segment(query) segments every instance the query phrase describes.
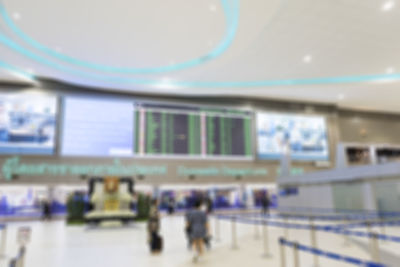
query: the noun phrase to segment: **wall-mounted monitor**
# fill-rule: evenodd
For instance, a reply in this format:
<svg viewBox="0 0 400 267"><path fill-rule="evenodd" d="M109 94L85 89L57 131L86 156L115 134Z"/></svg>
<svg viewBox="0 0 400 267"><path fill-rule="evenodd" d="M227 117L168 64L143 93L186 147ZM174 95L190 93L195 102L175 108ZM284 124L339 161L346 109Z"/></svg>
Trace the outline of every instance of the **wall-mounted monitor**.
<svg viewBox="0 0 400 267"><path fill-rule="evenodd" d="M0 154L6 154L45 155L52 155L54 152L55 145L57 110L57 97L34 93L0 93Z"/></svg>
<svg viewBox="0 0 400 267"><path fill-rule="evenodd" d="M65 156L91 156L96 157L119 156L133 156L134 146L134 106L133 101L117 100L110 100L101 98L69 97L65 97L63 105L64 109L63 114L63 121L61 147L61 154Z"/></svg>
<svg viewBox="0 0 400 267"><path fill-rule="evenodd" d="M157 104L145 103L138 103L136 110L136 151L139 156L155 156L172 157L181 156L199 158L224 158L249 159L253 158L252 147L252 113L247 111L234 110L221 108L208 108L196 106L181 106Z"/></svg>
<svg viewBox="0 0 400 267"><path fill-rule="evenodd" d="M327 135L327 131L325 119L320 116L296 115L269 113L257 113L257 138L258 142L257 149L259 159L280 159L286 148L290 153L292 160L319 161L324 161L329 159L329 147Z"/></svg>

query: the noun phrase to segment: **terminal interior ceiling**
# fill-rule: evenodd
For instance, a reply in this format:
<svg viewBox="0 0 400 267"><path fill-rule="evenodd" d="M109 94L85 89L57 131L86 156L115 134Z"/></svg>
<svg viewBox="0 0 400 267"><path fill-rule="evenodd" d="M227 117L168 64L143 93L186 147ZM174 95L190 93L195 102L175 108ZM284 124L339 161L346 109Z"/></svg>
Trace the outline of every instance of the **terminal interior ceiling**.
<svg viewBox="0 0 400 267"><path fill-rule="evenodd" d="M7 64L1 75L6 79L19 80L13 72L16 68L26 76L34 75L92 87L136 92L181 95L226 95L333 103L343 107L392 112L399 111L396 99L398 95L397 84L399 70L397 53L393 53L398 47L399 38L395 33L399 24L399 11L394 0L342 1L338 2L304 0L300 1L277 0L267 1L210 0L195 3L179 0L165 2L149 1L140 4L136 1L117 1L110 10L108 2L91 0L84 3L76 1L56 1L40 0L35 2L2 0L1 43L2 65Z"/></svg>
<svg viewBox="0 0 400 267"><path fill-rule="evenodd" d="M109 266L231 266L344 266L399 267L400 226L400 55L396 52L400 46L400 0L342 0L338 1L286 0L130 1L126 0L102 1L0 0L0 267Z"/></svg>

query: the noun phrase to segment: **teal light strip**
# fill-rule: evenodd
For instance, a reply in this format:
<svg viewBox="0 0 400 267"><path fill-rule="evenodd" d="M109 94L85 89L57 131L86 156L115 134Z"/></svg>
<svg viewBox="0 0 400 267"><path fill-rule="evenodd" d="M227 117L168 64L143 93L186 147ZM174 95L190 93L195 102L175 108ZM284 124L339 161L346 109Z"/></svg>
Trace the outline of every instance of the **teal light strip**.
<svg viewBox="0 0 400 267"><path fill-rule="evenodd" d="M175 71L193 67L199 65L216 58L225 52L233 42L237 31L239 15L239 0L221 0L221 4L224 12L227 28L223 41L216 46L212 51L205 55L188 61L171 65L151 68L127 68L103 65L85 61L60 53L42 44L25 34L13 21L8 14L4 6L0 2L0 13L8 28L21 39L32 47L49 56L53 57L66 63L100 71L127 74L135 74L158 73Z"/></svg>
<svg viewBox="0 0 400 267"><path fill-rule="evenodd" d="M33 80L31 81L35 80L35 76L34 75L16 67L7 63L6 62L0 61L0 68L1 68L7 71L18 75L27 78L25 79Z"/></svg>
<svg viewBox="0 0 400 267"><path fill-rule="evenodd" d="M335 84L352 83L391 80L400 80L400 73L390 74L356 75L352 76L327 77L300 79L269 80L251 81L193 81L180 81L165 83L159 80L151 79L138 79L130 77L122 77L96 74L83 71L58 63L24 48L0 32L0 43L1 43L18 53L38 63L60 71L66 73L81 77L88 78L112 84L142 85L172 88L176 87L191 88L235 88L264 87L279 86L302 85L327 84ZM23 71L18 71L17 68L3 61L0 67L17 72L29 78L34 76Z"/></svg>

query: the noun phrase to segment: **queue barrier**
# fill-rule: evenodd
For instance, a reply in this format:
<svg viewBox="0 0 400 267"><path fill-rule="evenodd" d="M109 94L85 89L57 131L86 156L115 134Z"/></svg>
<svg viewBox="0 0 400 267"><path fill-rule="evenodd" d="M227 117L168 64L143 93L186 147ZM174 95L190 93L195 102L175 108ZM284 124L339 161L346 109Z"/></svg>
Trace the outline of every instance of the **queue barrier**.
<svg viewBox="0 0 400 267"><path fill-rule="evenodd" d="M370 243L370 253L374 262L380 262L380 253L378 240L389 241L400 243L400 237L396 236L391 236L384 234L379 234L371 231L369 222L362 225L368 225L368 232L347 230L337 226L315 225L311 218L309 225L305 224L288 223L287 221L281 222L262 220L258 220L246 218L240 218L240 216L224 216L218 215L215 219L229 219L232 223L232 247L236 247L236 223L252 224L257 225L262 225L265 230L267 226L279 227L284 229L285 236L285 240L289 239L288 229L296 229L309 230L311 242L313 247L317 247L316 231L323 231L342 235L348 244L348 236L364 237L368 238ZM268 254L268 240L267 234L264 234L264 251ZM318 255L314 253L314 265L318 266L319 262ZM392 222L384 222L380 224L388 223L392 225L399 225L400 221Z"/></svg>
<svg viewBox="0 0 400 267"><path fill-rule="evenodd" d="M0 244L0 257L5 256L6 252L7 236L7 225L3 224L0 224L0 233L1 237Z"/></svg>
<svg viewBox="0 0 400 267"><path fill-rule="evenodd" d="M245 218L240 218L237 216L218 215L217 217L221 219L231 219L235 216L235 222L251 224L264 224L275 227L286 228L286 229L311 230L313 229L319 231L323 231L338 234L351 236L360 237L374 238L386 241L390 241L400 243L400 236L391 236L383 234L377 234L369 232L358 231L354 231L346 230L340 227L333 226L315 225L300 224L283 222L270 221L249 219ZM388 224L394 225L396 222L388 222ZM395 224L400 225L400 220ZM287 237L287 234L284 235Z"/></svg>
<svg viewBox="0 0 400 267"><path fill-rule="evenodd" d="M217 215L215 220L224 219L229 219L232 224L232 248L237 249L236 223L242 223L258 225L262 225L264 230L263 239L264 255L269 255L269 250L267 228L268 225L284 228L286 234L286 230L290 228L310 230L311 247L306 246L287 241L289 237L281 238L283 242L280 247L281 255L281 267L286 267L286 262L284 249L284 245L293 247L294 251L294 267L300 267L298 250L307 251L313 254L313 258L314 266L319 266L319 257L327 257L339 261L345 261L345 262L360 266L375 267L382 267L387 265L380 263L380 258L379 245L377 241L379 239L388 240L396 242L400 242L400 237L396 237L379 234L372 232L368 232L350 231L344 230L340 227L314 225L313 220L310 220L310 225L276 222L261 220L244 219L237 216L226 216ZM317 243L316 232L317 230L331 232L345 236L352 235L362 237L368 237L370 241L370 253L372 256L372 261L367 261L320 250Z"/></svg>
<svg viewBox="0 0 400 267"><path fill-rule="evenodd" d="M300 260L298 256L299 251L307 252L321 257L325 257L336 261L340 261L344 262L358 266L371 267L387 267L387 265L380 263L369 261L367 261L360 259L348 256L341 255L336 253L325 251L312 247L289 241L281 237L279 240L281 257L281 267L286 267L285 246L288 247L293 248L294 252L294 266L299 267L300 265Z"/></svg>
<svg viewBox="0 0 400 267"><path fill-rule="evenodd" d="M286 218L302 220L308 220L311 218L322 221L339 221L348 220L346 221L367 220L380 219L399 218L400 220L400 214L394 213L388 213L384 216L364 214L346 214L324 215L298 215L281 213L272 215L273 214L250 213L245 214L255 217L276 218L282 218L282 219Z"/></svg>
<svg viewBox="0 0 400 267"><path fill-rule="evenodd" d="M372 215L376 214L384 216L384 215L389 214L395 214L399 216L400 216L400 211L378 211L374 210L356 209L342 209L322 208L318 208L312 207L314 208L306 207L297 207L281 206L277 208L277 211L280 212L284 211L292 213L297 212L312 212L331 213L335 213L333 214L342 213L348 213L352 214L356 213L363 214L372 214Z"/></svg>

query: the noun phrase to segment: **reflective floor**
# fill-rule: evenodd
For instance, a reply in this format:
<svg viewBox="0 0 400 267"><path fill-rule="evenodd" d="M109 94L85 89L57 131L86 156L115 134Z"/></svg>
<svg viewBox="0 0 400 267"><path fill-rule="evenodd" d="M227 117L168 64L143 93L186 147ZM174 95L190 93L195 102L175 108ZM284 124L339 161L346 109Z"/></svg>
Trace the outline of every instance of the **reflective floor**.
<svg viewBox="0 0 400 267"><path fill-rule="evenodd" d="M32 226L32 239L27 248L27 255L25 267L86 267L90 266L103 267L148 266L167 267L201 266L232 267L280 266L280 252L277 239L285 234L282 228L268 227L268 241L270 256L265 256L261 229L251 225L238 224L237 228L239 249L232 249L231 223L227 221L220 222L220 232L221 240L217 242L215 234L215 219L210 219L213 235L212 249L197 263L192 262L192 254L187 248L187 243L183 229L184 221L183 216L163 217L161 231L165 245L163 252L159 255L150 255L146 241L147 237L145 224L139 223L132 226L123 228L112 225L94 229L81 226L66 226L64 221L19 223L10 223L7 237L7 252L8 256L16 254L18 248L15 244L17 227L22 226ZM318 231L317 242L320 249L367 260L371 258L369 251L369 244L365 238L350 238L347 242L343 236ZM388 242L380 242L381 259L390 266L400 266L400 244ZM295 240L306 245L310 245L310 232L305 230L288 230L289 240ZM300 251L300 266L313 266L313 256ZM349 264L328 259L320 258L320 266L354 266ZM286 266L294 266L292 248L286 248ZM387 234L400 236L400 228L386 227L385 230ZM1 266L8 266L3 258ZM374 229L380 233L380 228Z"/></svg>

